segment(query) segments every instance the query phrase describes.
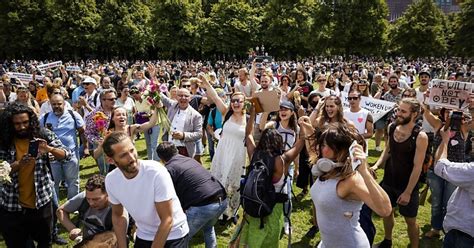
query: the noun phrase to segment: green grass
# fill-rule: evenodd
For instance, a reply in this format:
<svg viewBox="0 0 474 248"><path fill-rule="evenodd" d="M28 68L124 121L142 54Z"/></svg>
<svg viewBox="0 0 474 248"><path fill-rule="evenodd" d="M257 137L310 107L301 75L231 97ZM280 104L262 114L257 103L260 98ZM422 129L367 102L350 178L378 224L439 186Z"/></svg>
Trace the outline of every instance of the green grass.
<svg viewBox="0 0 474 248"><path fill-rule="evenodd" d="M312 216L311 209L312 202L309 193L305 198L298 202L294 200L294 208L291 216L293 233L292 238L292 247L314 247L319 242L320 238L319 234L313 239L308 239L303 236L311 226L311 220ZM434 248L443 246L441 239L431 240L421 238L423 234L429 230L431 205L427 202L424 206L420 206L418 214L418 223L420 227L420 247L425 247ZM393 234L393 247L408 247L409 243L404 220L400 215L396 214L396 222ZM80 161L81 169L80 171L81 185L82 190L88 177L95 173L98 173L98 169L93 159L87 158ZM228 247L228 243L235 226L232 224L226 226L222 226L218 223L216 226L216 232L218 240L218 247ZM373 219L377 231L375 244L383 240L383 220L374 214ZM201 232L191 240L191 247L204 247L204 241ZM146 158L145 141L142 139L136 142L136 147L141 158ZM369 155L368 162L374 164L381 153L374 150L369 150ZM202 159L205 167L209 169L210 163L210 157L206 154ZM280 247L286 247L288 241L287 237L283 236L280 242ZM64 202L66 193L64 189L61 189L62 204ZM67 234L65 230L61 228L61 236L67 239ZM381 180L384 171L378 170L378 180ZM370 149L374 148L374 141L370 139L369 144ZM295 194L297 195L302 191L298 188L294 187ZM0 241L0 247L5 247L4 241ZM61 247L55 245L52 247Z"/></svg>

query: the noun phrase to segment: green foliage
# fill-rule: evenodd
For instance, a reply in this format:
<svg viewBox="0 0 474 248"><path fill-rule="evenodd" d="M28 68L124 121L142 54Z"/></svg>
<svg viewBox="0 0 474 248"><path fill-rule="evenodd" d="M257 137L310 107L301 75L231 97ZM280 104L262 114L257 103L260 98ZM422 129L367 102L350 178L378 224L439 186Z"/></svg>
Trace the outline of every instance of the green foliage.
<svg viewBox="0 0 474 248"><path fill-rule="evenodd" d="M201 36L200 42L204 53L211 53L211 52L230 55L235 53L243 55L258 42L257 37L260 28L261 18L257 15L259 11L259 7L253 7L244 1L221 1L213 5L212 10L209 17L204 20L200 30Z"/></svg>
<svg viewBox="0 0 474 248"><path fill-rule="evenodd" d="M396 21L392 30L391 28L390 41L394 50L401 53L406 56L412 57L433 56L441 56L446 54L448 47L447 48L446 23L446 18L442 11L437 7L433 0L419 0L410 5L403 16Z"/></svg>
<svg viewBox="0 0 474 248"><path fill-rule="evenodd" d="M152 16L150 8L138 0L129 1L119 0L106 0L99 8L102 17L97 34L97 41L103 54L110 55L118 55L124 53L130 56L144 54L148 48L153 44L153 37L150 23Z"/></svg>
<svg viewBox="0 0 474 248"><path fill-rule="evenodd" d="M312 12L314 9L314 2L302 0L270 0L265 6L263 10L262 31L261 41L265 43L269 49L267 49L271 54L280 57L296 57L296 55L305 56L310 55L310 37L312 25Z"/></svg>
<svg viewBox="0 0 474 248"><path fill-rule="evenodd" d="M203 17L203 13L200 1L188 0L190 1L175 1L168 0L164 1L157 1L154 6L152 25L154 36L155 47L160 55L167 57L172 57L176 58L178 55L183 56L189 56L198 52L200 41L197 31Z"/></svg>
<svg viewBox="0 0 474 248"><path fill-rule="evenodd" d="M427 56L441 56L455 54L462 56L473 56L474 0L465 0L461 13L445 16L432 0L419 0L414 2L400 19L389 26L387 21L388 11L386 0L334 1L300 0L144 0L0 0L0 58L78 58L89 57L108 58L115 57L138 58L208 58L214 56L244 58L250 49L263 44L269 54L278 58L294 58L318 55L374 55L399 54L412 57Z"/></svg>
<svg viewBox="0 0 474 248"><path fill-rule="evenodd" d="M51 15L51 23L43 34L44 40L44 45L50 48L52 54L58 57L62 57L66 54L72 55L76 58L81 57L88 53L94 53L97 48L96 42L94 42L95 36L101 17L97 10L95 0L52 0L51 4L47 6L48 11Z"/></svg>
<svg viewBox="0 0 474 248"><path fill-rule="evenodd" d="M458 55L464 57L474 57L474 32L473 34L474 26L474 0L466 0L461 6L461 11L458 16L457 21L457 29L455 33L454 39L455 43L454 48Z"/></svg>

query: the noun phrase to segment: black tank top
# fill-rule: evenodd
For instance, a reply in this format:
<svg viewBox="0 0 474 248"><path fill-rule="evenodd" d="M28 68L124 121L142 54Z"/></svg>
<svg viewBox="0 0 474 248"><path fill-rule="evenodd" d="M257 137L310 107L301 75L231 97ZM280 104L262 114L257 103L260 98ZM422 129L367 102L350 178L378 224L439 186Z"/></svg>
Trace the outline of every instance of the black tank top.
<svg viewBox="0 0 474 248"><path fill-rule="evenodd" d="M413 128L411 136L404 141L400 142L395 141L394 136L394 132L397 125L390 125L389 135L390 157L388 163L386 164L384 176L383 180L384 184L398 190L403 191L405 190L407 186L412 172L414 167L414 158L416 151L416 140L418 135L421 129L417 126Z"/></svg>

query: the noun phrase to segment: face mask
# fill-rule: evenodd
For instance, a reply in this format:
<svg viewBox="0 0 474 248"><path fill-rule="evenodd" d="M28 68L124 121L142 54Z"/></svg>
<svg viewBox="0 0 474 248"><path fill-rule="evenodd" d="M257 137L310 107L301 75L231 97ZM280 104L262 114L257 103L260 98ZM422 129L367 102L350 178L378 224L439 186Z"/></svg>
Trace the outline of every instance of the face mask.
<svg viewBox="0 0 474 248"><path fill-rule="evenodd" d="M337 163L329 159L325 158L320 158L314 166L313 164L312 171L311 169L313 176L314 176L318 177L328 172L337 167L341 167L345 164L341 163Z"/></svg>

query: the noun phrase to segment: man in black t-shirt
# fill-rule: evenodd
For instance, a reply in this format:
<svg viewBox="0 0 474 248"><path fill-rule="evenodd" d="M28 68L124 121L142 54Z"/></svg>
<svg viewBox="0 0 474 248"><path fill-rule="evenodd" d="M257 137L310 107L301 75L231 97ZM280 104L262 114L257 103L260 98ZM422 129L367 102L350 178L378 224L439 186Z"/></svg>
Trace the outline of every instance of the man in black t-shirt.
<svg viewBox="0 0 474 248"><path fill-rule="evenodd" d="M194 159L180 155L175 145L169 142L163 142L157 148L157 154L163 161L172 178L176 193L180 201L182 207L186 214L189 228L189 238L191 239L199 230L203 229L206 247L217 247L216 236L214 230L214 225L217 221L218 217L224 212L227 207L228 203L225 190L219 181L212 176L213 175Z"/></svg>
<svg viewBox="0 0 474 248"><path fill-rule="evenodd" d="M428 138L425 132L420 131L420 127L416 125L417 119L421 111L421 105L415 98L405 98L400 100L395 122L389 126L389 130L388 141L384 151L378 161L372 168L374 170L385 164L385 172L381 185L388 195L391 201L392 207L399 205L399 212L404 217L407 224L407 230L411 245L411 247L418 247L419 239L419 228L416 219L419 202L419 195L417 185L422 169L428 145ZM380 248L391 247L392 241L392 232L394 225L394 211L390 216L383 219L385 230L385 238L379 245Z"/></svg>

